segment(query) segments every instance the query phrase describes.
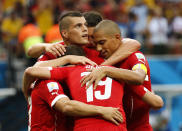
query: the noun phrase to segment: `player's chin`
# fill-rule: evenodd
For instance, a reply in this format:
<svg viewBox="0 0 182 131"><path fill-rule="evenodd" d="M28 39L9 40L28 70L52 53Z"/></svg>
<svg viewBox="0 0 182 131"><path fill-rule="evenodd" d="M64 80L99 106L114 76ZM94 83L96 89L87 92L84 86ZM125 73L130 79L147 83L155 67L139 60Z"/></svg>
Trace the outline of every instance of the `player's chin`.
<svg viewBox="0 0 182 131"><path fill-rule="evenodd" d="M85 45L89 43L88 40L89 39L83 39L82 38L81 43Z"/></svg>
<svg viewBox="0 0 182 131"><path fill-rule="evenodd" d="M107 59L111 56L106 52L104 53L100 53L100 57L105 58L103 59Z"/></svg>
<svg viewBox="0 0 182 131"><path fill-rule="evenodd" d="M105 55L107 56L103 56L104 59L107 59L111 56Z"/></svg>

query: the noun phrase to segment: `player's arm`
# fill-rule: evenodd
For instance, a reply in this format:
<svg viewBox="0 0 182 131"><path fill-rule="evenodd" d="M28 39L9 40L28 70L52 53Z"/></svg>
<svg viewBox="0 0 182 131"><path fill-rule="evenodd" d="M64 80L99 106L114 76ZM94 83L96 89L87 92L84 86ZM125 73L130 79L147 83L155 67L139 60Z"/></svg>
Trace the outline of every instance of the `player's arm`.
<svg viewBox="0 0 182 131"><path fill-rule="evenodd" d="M145 79L146 73L143 69L141 69L139 65L139 67L134 69L135 70L130 70L119 68L103 66L104 67L96 68L92 68L91 73L88 75L83 77L81 81L82 85L81 83L82 86L86 84L88 82L89 82L87 86L85 87L87 88L94 82L95 82L94 89L95 89L98 84L98 83L103 77L107 76L117 80L123 82L130 84L139 85L143 84L143 83Z"/></svg>
<svg viewBox="0 0 182 131"><path fill-rule="evenodd" d="M160 109L163 105L164 104L162 98L159 96L150 91L142 85L137 86L133 85L131 85L126 88L130 88L133 93L134 93L141 99L146 103L150 105L153 109Z"/></svg>
<svg viewBox="0 0 182 131"><path fill-rule="evenodd" d="M118 110L117 108L107 107L98 106L86 104L75 100L68 100L70 99L65 97L60 99L55 103L54 107L55 109L62 112L67 115L79 117L97 116L100 116L106 120L107 120L117 125L123 121L122 115L121 114Z"/></svg>
<svg viewBox="0 0 182 131"><path fill-rule="evenodd" d="M50 69L52 67L29 67L25 70L24 75L28 76L26 77L31 77L35 79L37 78L38 79L50 79L51 78Z"/></svg>
<svg viewBox="0 0 182 131"><path fill-rule="evenodd" d="M37 58L42 54L45 52L49 52L56 56L60 56L64 55L64 52L66 52L65 45L63 45L59 43L47 44L49 43L39 43L41 44L36 44L32 46L28 49L28 53L27 51L28 56L35 58Z"/></svg>
<svg viewBox="0 0 182 131"><path fill-rule="evenodd" d="M92 66L96 65L96 63L87 58L83 56L69 55L65 56L55 59L46 61L41 61L36 63L34 66L39 67L51 67L49 66L53 67L62 66L66 64L73 64L71 65L79 64L83 64L83 65L87 64L94 65Z"/></svg>
<svg viewBox="0 0 182 131"><path fill-rule="evenodd" d="M121 81L127 82L128 84L132 84L136 85L138 80L139 83L141 80L141 84L142 84L145 79L145 78L147 71L147 70L144 64L136 64L136 65L132 67L134 68L131 70L120 69L118 68L106 67L106 72L108 71L110 73L106 73L107 76L114 78ZM152 108L157 109L161 108L163 105L163 101L161 97L151 92L141 85L140 86L130 86L128 87L133 89L131 90L140 97L141 97L141 99L152 107ZM112 69L109 69L110 68ZM135 74L136 73L138 74Z"/></svg>
<svg viewBox="0 0 182 131"><path fill-rule="evenodd" d="M61 66L69 63L69 56L63 56L65 57L61 57L56 59L43 61L39 61L35 63L34 67L49 67L53 66L51 67Z"/></svg>
<svg viewBox="0 0 182 131"><path fill-rule="evenodd" d="M137 41L133 39L126 38L122 40L122 43L124 44L120 45L120 46L117 50L117 51L113 53L113 55L109 57L106 61L101 64L102 65L114 65L118 63L119 62L120 62L126 58L134 52L139 50L141 48L141 44Z"/></svg>
<svg viewBox="0 0 182 131"><path fill-rule="evenodd" d="M146 72L142 69L129 70L120 68L108 67L107 67L103 70L105 70L106 76L113 78L120 81L124 81L126 83L130 84L139 85L143 84L144 81L146 76Z"/></svg>
<svg viewBox="0 0 182 131"><path fill-rule="evenodd" d="M147 103L154 109L159 109L163 107L164 103L161 97L160 96L153 93L149 91L148 90L142 98L143 101Z"/></svg>
<svg viewBox="0 0 182 131"><path fill-rule="evenodd" d="M28 100L29 92L29 88L30 90L31 84L37 79L33 77L32 77L28 74L24 72L23 78L23 82L22 91L24 95L26 100Z"/></svg>
<svg viewBox="0 0 182 131"><path fill-rule="evenodd" d="M63 80L66 76L66 71L68 70L64 69L60 69L56 68L55 70L52 69L52 67L28 67L25 71L23 77L23 85L22 90L24 95L26 99L26 101L29 95L29 90L32 83L37 79L51 79L51 70L53 70L54 72L54 78L58 80Z"/></svg>
<svg viewBox="0 0 182 131"><path fill-rule="evenodd" d="M50 78L50 72L48 68L42 68L44 67L40 68L34 67L30 67L26 69L23 76L23 84L22 91L27 101L28 99L29 94L29 90L31 86L31 85L37 78L48 79Z"/></svg>

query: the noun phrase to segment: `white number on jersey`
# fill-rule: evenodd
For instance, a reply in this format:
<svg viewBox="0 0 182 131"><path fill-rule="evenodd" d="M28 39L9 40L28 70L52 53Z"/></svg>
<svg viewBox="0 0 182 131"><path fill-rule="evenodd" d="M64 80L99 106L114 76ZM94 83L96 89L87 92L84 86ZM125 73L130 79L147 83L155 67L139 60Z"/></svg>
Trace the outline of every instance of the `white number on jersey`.
<svg viewBox="0 0 182 131"><path fill-rule="evenodd" d="M102 96L101 91L94 91L93 88L93 84L86 90L87 102L89 102L93 101L93 99L94 95L96 99L100 100L109 99L111 95L112 81L112 79L108 77L106 77L106 80L102 81L103 80L99 81L98 85L103 86L105 86L105 92ZM85 72L81 73L81 76L84 76L90 74L90 72ZM88 85L88 83L85 84Z"/></svg>

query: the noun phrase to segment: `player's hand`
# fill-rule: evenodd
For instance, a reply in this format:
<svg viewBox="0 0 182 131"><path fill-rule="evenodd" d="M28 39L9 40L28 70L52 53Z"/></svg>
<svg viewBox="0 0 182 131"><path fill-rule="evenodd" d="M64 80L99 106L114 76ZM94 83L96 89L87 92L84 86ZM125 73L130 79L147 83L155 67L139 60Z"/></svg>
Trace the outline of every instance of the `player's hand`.
<svg viewBox="0 0 182 131"><path fill-rule="evenodd" d="M49 52L56 56L57 58L57 56L61 56L65 54L64 52L66 52L66 48L65 50L66 45L63 45L59 43L52 43L54 44L49 44L49 45L45 47L45 52Z"/></svg>
<svg viewBox="0 0 182 131"><path fill-rule="evenodd" d="M93 66L97 65L97 64L84 56L68 55L67 57L70 64L76 65L74 64L80 64L84 65L89 64Z"/></svg>
<svg viewBox="0 0 182 131"><path fill-rule="evenodd" d="M93 68L86 71L91 71L91 73L83 77L80 82L81 82L81 86L82 88L85 84L86 84L86 88L87 90L91 85L91 83L92 85L94 81L95 83L94 84L94 88L95 90L100 80L106 76L105 67L95 67L97 68ZM86 83L89 82L88 83L87 85Z"/></svg>
<svg viewBox="0 0 182 131"><path fill-rule="evenodd" d="M123 122L123 118L121 112L120 113L119 108L105 107L104 106L102 110L101 108L101 115L103 119L104 117L104 119L109 121L117 125L120 125L118 124Z"/></svg>

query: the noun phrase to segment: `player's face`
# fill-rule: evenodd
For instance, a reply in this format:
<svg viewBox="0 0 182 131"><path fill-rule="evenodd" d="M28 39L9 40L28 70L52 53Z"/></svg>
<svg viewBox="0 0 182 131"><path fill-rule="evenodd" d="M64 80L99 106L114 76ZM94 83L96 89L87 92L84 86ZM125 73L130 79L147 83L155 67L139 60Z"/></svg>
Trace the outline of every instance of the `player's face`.
<svg viewBox="0 0 182 131"><path fill-rule="evenodd" d="M88 27L88 38L89 44L86 46L90 47L95 48L96 46L93 39L93 32L95 27Z"/></svg>
<svg viewBox="0 0 182 131"><path fill-rule="evenodd" d="M71 23L68 30L68 34L69 42L72 44L88 44L88 32L87 25L86 21L84 17L71 17L70 19Z"/></svg>
<svg viewBox="0 0 182 131"><path fill-rule="evenodd" d="M105 58L106 59L110 57L118 48L119 46L119 42L117 38L115 36L111 36L107 35L100 31L97 32L93 34L94 41L97 46L97 49L100 53L101 57Z"/></svg>

